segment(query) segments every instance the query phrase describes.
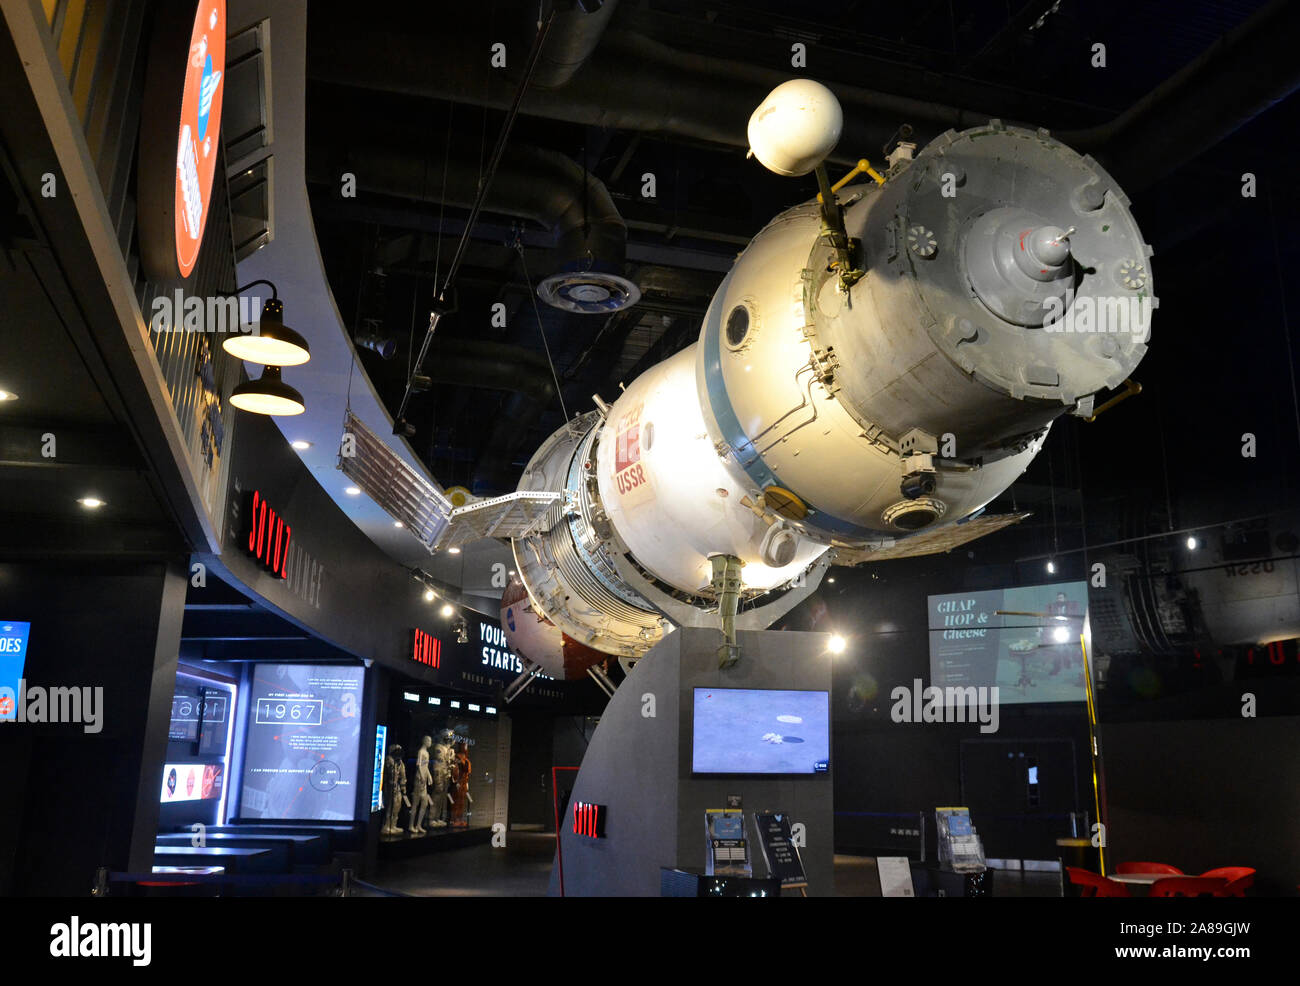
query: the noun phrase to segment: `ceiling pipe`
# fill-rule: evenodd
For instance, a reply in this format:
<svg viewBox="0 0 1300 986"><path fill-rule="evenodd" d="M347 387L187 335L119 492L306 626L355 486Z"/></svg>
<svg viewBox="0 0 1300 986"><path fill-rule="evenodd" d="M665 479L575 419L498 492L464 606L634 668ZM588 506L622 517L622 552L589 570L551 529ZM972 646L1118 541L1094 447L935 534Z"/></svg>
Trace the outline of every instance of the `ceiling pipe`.
<svg viewBox="0 0 1300 986"><path fill-rule="evenodd" d="M1207 149L1295 89L1300 64L1293 55L1300 4L1275 0L1137 103L1108 122L1087 128L1052 131L1061 141L1111 162L1129 187L1140 187ZM748 147L746 125L754 105L791 73L677 51L638 34L611 29L569 86L559 90L529 92L520 106L526 114L592 126L669 135L717 145ZM892 89L923 94L921 99L828 81L844 108L844 131L831 162L855 164L859 157L877 154L903 121L912 124L921 143L949 128L964 129L1000 115L1007 123L1044 110L1030 107L1023 92L975 80L920 71L864 57L862 78L880 79ZM423 40L377 27L358 34L355 22L322 29L308 53L308 78L366 89L404 93L502 109L514 96L509 80L493 73L475 46L444 40L443 56L431 63ZM1049 121L1079 112L1080 106L1047 100Z"/></svg>
<svg viewBox="0 0 1300 986"><path fill-rule="evenodd" d="M625 259L627 228L605 185L564 154L538 148L515 145L501 163L484 205L486 211L533 220L551 230L563 261L589 252L606 263L619 264ZM479 179L477 154L471 157L460 142L454 142L443 170L443 155L434 153L426 157L361 138L328 161L313 157L308 163L309 181L334 184L342 171L353 172L362 191L412 200L434 202L442 198L446 204L468 207L474 201Z"/></svg>
<svg viewBox="0 0 1300 986"><path fill-rule="evenodd" d="M421 372L435 383L503 391L520 394L536 404L544 406L554 399L556 392L550 365L543 356L530 350L502 343L436 336ZM516 422L516 427L525 427L527 422Z"/></svg>
<svg viewBox="0 0 1300 986"><path fill-rule="evenodd" d="M1300 5L1292 0L1275 0L1209 46L1203 53L1111 121L1091 128L1056 132L1054 136L1079 151L1092 151L1114 165L1113 169L1128 193L1138 191L1214 146L1300 87L1300 59L1295 56L1296 39L1300 36Z"/></svg>
<svg viewBox="0 0 1300 986"><path fill-rule="evenodd" d="M789 78L790 72L678 51L638 34L612 29L569 85L557 90L529 90L519 107L526 114L603 128L658 133L743 148L747 147L747 123L753 110L773 87ZM508 108L515 95L512 80L493 70L476 45L449 38L440 41L440 58L430 61L424 40L382 28L335 21L335 30L321 27L308 51L308 78L366 89L410 94L500 109ZM990 116L940 103L830 83L846 109L844 131L835 160L854 163L862 156L874 157L904 121L912 123L921 137L985 122Z"/></svg>
<svg viewBox="0 0 1300 986"><path fill-rule="evenodd" d="M545 90L561 88L566 85L588 60L600 41L617 6L616 0L555 0L555 19L546 42L541 51L530 83L531 87ZM527 20L525 37L531 39L537 31L537 19L531 16Z"/></svg>

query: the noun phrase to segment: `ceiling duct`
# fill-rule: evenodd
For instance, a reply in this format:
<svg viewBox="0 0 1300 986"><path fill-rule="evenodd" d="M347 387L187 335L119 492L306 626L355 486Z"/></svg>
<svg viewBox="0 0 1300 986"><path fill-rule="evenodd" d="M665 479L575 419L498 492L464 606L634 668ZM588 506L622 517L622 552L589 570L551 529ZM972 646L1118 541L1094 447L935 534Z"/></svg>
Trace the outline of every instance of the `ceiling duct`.
<svg viewBox="0 0 1300 986"><path fill-rule="evenodd" d="M555 3L555 18L530 80L530 87L537 89L554 89L564 87L587 61L599 42L617 6L616 0L560 0ZM526 37L530 42L537 29L537 18L531 15L525 20Z"/></svg>
<svg viewBox="0 0 1300 986"><path fill-rule="evenodd" d="M483 207L489 212L530 219L552 230L558 258L551 271L539 281L538 294L550 304L572 312L607 313L636 303L641 291L622 274L626 256L627 227L604 183L563 154L534 147L512 146L500 165ZM469 207L475 199L480 175L477 152L471 155L464 144L454 143L445 160L439 153L426 157L370 140L358 140L334 161L308 162L312 181L333 184L342 160L364 191L414 200L435 201L442 196L447 204Z"/></svg>
<svg viewBox="0 0 1300 986"><path fill-rule="evenodd" d="M1291 92L1300 81L1293 49L1300 7L1291 0L1273 0L1215 42L1189 64L1110 122L1084 129L1052 131L1067 145L1105 158L1127 185L1142 186L1210 147ZM715 144L748 147L746 120L770 89L789 78L789 72L675 49L634 32L613 28L570 83L562 88L528 91L519 107L524 114L610 129L663 134ZM998 116L1006 122L1029 119L1070 120L1087 108L1030 91L875 57L860 57L857 85L829 83L844 107L844 132L829 161L853 165L863 153L870 157L895 136L899 123L909 122L922 142L949 128L961 130ZM516 88L480 57L474 37L440 39L442 57L430 61L425 38L397 32L378 22L359 25L349 12L317 19L307 67L309 78L366 89L407 93L502 109L510 106Z"/></svg>

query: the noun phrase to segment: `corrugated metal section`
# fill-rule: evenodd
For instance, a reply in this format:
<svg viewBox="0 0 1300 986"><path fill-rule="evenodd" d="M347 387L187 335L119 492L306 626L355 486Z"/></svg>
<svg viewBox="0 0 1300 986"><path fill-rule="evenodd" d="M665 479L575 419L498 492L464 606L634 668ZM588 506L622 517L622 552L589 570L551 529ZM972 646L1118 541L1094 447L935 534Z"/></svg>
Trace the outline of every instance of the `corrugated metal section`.
<svg viewBox="0 0 1300 986"><path fill-rule="evenodd" d="M190 466L214 524L224 512L225 473L221 465L230 440L232 415L227 399L243 373L240 362L229 357L221 346L222 330L238 330L238 325L215 325L203 317L194 331L187 331L173 291L150 283L140 271L135 230L135 180L141 101L148 53L147 34L149 2L140 0L45 0L44 8L67 81L133 283L142 314L150 326L149 337L185 442ZM185 298L198 298L206 312L212 309L208 300L220 298L236 286L236 271L222 131L221 161L216 171L203 246L194 270L183 289ZM155 308L155 300L161 298L168 304Z"/></svg>
<svg viewBox="0 0 1300 986"><path fill-rule="evenodd" d="M344 445L339 455L339 467L359 488L392 517L399 521L431 551L448 525L452 512L451 503L441 491L401 458L349 411L345 416L344 441L351 437L353 442Z"/></svg>

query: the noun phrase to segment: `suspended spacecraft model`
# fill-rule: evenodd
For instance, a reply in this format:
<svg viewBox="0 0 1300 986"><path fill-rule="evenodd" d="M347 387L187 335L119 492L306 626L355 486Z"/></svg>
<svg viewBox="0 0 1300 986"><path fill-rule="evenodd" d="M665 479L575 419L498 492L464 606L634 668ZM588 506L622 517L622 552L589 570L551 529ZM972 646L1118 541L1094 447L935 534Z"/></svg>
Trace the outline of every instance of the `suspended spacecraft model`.
<svg viewBox="0 0 1300 986"><path fill-rule="evenodd" d="M698 341L628 383L617 400L570 420L536 451L512 496L550 505L512 542L517 578L502 599L502 624L516 652L551 677L576 677L610 656L638 659L674 625L721 627L720 663L737 660L736 628L765 628L816 589L828 566L945 551L1021 519L1021 515L985 516L983 508L1022 475L1062 413L1093 417L1100 397L1124 384L1148 347L1153 294L1149 255L1122 191L1101 167L1047 135L999 123L942 135L919 152L904 142L878 171L865 161L833 187L823 164L839 139L843 115L832 92L811 80L794 80L775 89L749 120L751 152L771 171L792 177L816 171L822 194L777 216L749 243L711 300Z"/></svg>

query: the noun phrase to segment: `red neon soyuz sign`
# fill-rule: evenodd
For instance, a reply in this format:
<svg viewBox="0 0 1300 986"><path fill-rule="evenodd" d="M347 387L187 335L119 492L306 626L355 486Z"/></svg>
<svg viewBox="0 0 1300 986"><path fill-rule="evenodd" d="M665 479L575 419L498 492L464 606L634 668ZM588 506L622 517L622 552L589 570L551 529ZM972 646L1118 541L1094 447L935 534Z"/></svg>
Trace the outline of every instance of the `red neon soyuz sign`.
<svg viewBox="0 0 1300 986"><path fill-rule="evenodd" d="M248 514L244 547L260 564L278 578L283 579L287 577L287 565L291 528L270 507L259 491L254 491L247 500L251 508Z"/></svg>

